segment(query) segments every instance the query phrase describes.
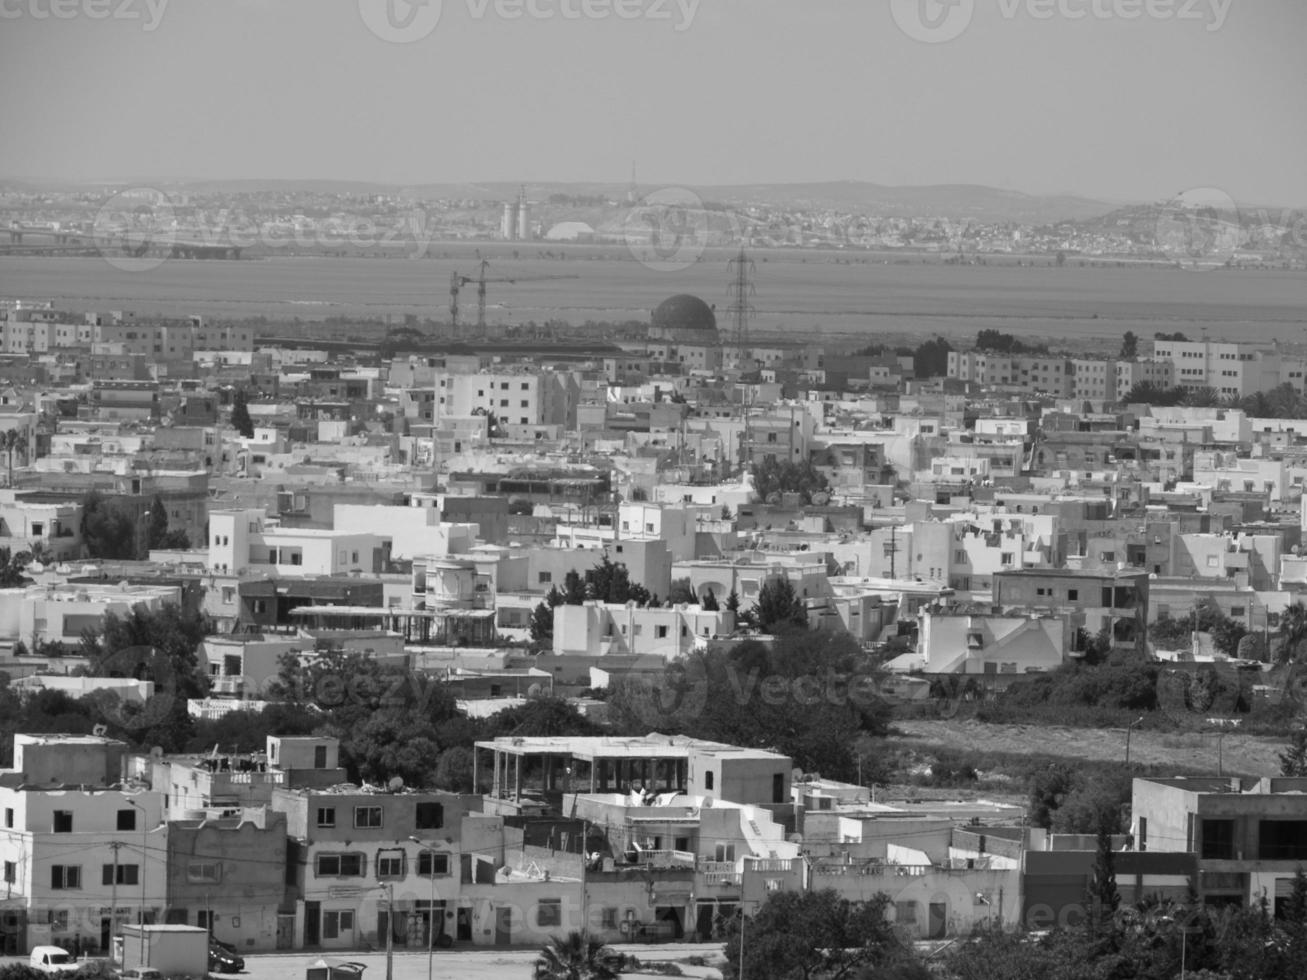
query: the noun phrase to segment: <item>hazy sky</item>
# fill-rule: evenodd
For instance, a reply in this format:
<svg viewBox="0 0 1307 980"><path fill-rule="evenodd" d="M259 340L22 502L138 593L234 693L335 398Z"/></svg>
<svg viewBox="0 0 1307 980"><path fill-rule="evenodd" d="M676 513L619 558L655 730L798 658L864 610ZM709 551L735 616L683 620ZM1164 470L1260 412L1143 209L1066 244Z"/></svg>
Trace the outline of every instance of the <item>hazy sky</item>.
<svg viewBox="0 0 1307 980"><path fill-rule="evenodd" d="M856 179L895 184L975 183L1033 192L1068 192L1113 199L1156 200L1193 187L1219 187L1241 203L1307 205L1307 3L1302 0L949 0L808 0L634 0L444 0L434 30L412 43L385 42L366 22L425 30L437 5L413 8L396 0L0 0L0 175L92 179L131 176L330 178L410 183L457 181L626 181L637 160L641 186ZM898 21L928 30L960 35L940 44L910 38Z"/></svg>

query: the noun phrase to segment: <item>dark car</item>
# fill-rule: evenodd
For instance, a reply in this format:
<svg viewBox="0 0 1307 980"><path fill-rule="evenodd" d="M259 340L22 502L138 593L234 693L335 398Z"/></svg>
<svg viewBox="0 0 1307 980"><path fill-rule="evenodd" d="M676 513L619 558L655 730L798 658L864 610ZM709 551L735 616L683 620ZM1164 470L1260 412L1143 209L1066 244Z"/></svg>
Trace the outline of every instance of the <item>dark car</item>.
<svg viewBox="0 0 1307 980"><path fill-rule="evenodd" d="M231 946L211 937L209 947L209 971L216 973L236 973L244 970L244 960Z"/></svg>

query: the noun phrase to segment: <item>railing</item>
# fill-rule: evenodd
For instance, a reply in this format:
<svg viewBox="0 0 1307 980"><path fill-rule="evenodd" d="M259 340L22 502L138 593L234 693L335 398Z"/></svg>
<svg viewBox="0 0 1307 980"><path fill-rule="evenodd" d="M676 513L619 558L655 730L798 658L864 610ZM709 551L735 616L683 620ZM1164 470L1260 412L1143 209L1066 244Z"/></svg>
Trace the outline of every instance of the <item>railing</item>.
<svg viewBox="0 0 1307 980"><path fill-rule="evenodd" d="M694 868L696 861L696 855L691 852L664 849L660 850L646 850L636 850L638 864L656 868L677 868L681 867Z"/></svg>

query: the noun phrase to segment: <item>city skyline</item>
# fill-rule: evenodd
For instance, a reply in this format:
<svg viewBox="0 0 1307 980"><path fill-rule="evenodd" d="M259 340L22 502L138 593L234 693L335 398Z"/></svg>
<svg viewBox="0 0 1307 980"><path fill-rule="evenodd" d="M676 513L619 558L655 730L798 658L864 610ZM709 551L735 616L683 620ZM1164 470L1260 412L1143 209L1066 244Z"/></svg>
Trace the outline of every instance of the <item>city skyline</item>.
<svg viewBox="0 0 1307 980"><path fill-rule="evenodd" d="M1290 122L1307 92L1307 79L1293 69L1290 39L1303 36L1307 10L1291 2L1079 0L918 1L848 8L829 2L806 4L801 15L771 0L706 4L687 0L459 0L412 6L393 0L379 29L373 0L326 10L299 0L252 0L203 8L137 0L93 18L94 0L72 4L70 19L56 19L40 0L7 5L0 52L14 81L0 97L15 137L0 150L0 175L83 182L153 175L189 180L328 180L400 185L499 182L624 184L636 159L641 187L813 183L846 180L900 187L971 184L1042 196L1068 194L1114 203L1165 200L1191 187L1217 187L1242 204L1307 204L1307 130ZM417 24L434 10L440 15L428 32L396 44L383 39L388 24ZM967 13L955 38L947 18Z"/></svg>

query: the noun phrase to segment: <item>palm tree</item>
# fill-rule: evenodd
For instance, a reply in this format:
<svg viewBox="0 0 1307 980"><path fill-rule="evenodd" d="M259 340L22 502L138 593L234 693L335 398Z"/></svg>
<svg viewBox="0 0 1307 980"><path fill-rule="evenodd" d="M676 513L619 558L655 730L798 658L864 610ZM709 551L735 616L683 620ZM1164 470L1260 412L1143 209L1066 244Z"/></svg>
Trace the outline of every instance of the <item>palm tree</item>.
<svg viewBox="0 0 1307 980"><path fill-rule="evenodd" d="M19 429L10 429L5 431L0 439L0 444L7 453L8 461L8 485L12 486L13 457L16 449L21 450L26 455L28 444L26 433Z"/></svg>
<svg viewBox="0 0 1307 980"><path fill-rule="evenodd" d="M534 963L533 980L618 980L622 957L607 948L602 942L592 939L585 932L573 931L564 936L554 936L542 949L540 955Z"/></svg>
<svg viewBox="0 0 1307 980"><path fill-rule="evenodd" d="M1297 648L1307 636L1307 608L1299 601L1288 606L1281 615L1278 635L1283 640L1279 655L1280 661L1287 662L1292 661Z"/></svg>

